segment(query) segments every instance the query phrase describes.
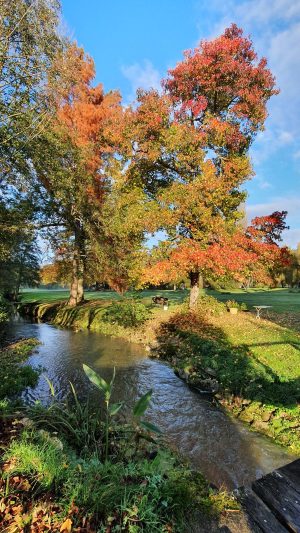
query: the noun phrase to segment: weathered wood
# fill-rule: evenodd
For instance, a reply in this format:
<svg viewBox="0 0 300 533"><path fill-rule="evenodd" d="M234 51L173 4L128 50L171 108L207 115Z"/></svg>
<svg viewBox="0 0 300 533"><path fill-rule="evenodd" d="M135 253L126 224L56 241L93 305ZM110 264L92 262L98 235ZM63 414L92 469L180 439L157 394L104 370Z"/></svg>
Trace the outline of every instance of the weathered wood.
<svg viewBox="0 0 300 533"><path fill-rule="evenodd" d="M252 485L252 489L270 509L281 523L290 531L294 533L300 533L300 494L293 486L291 482L282 474L278 470L271 473L256 481Z"/></svg>
<svg viewBox="0 0 300 533"><path fill-rule="evenodd" d="M298 459L278 469L277 471L285 476L296 491L300 493L300 459Z"/></svg>
<svg viewBox="0 0 300 533"><path fill-rule="evenodd" d="M287 533L288 531L277 519L267 506L262 501L250 488L243 488L239 490L238 497L244 510L247 515L251 529L255 533Z"/></svg>

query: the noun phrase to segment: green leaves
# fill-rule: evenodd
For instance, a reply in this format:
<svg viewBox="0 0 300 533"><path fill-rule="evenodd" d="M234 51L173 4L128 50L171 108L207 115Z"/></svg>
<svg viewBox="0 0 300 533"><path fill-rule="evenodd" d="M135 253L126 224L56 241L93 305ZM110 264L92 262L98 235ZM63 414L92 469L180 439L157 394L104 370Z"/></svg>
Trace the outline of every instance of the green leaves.
<svg viewBox="0 0 300 533"><path fill-rule="evenodd" d="M123 405L123 402L118 402L120 403L116 403L109 405L108 411L109 411L110 416L114 416L115 415L119 412Z"/></svg>
<svg viewBox="0 0 300 533"><path fill-rule="evenodd" d="M55 395L55 390L53 384L48 378L46 375L45 378L48 384L51 394L51 395L54 399Z"/></svg>
<svg viewBox="0 0 300 533"><path fill-rule="evenodd" d="M83 369L85 373L91 382L101 391L106 395L110 392L111 386L112 385L108 383L99 375L92 369L88 366L84 364L83 365Z"/></svg>
<svg viewBox="0 0 300 533"><path fill-rule="evenodd" d="M110 422L111 417L116 416L123 406L123 402L114 403L110 404L110 400L112 392L113 385L115 378L115 367L114 369L112 378L110 382L105 381L103 378L87 365L83 364L83 369L90 382L94 384L105 395L106 411L105 434L105 457L107 461L109 450L109 444ZM135 404L132 412L133 416L133 433L137 441L142 438L150 442L155 442L149 433L161 434L160 428L151 423L140 419L144 416L144 415L149 405L153 392L151 388Z"/></svg>
<svg viewBox="0 0 300 533"><path fill-rule="evenodd" d="M153 433L160 434L162 434L162 431L155 425L149 422L145 421L141 421L140 424L140 426L144 429Z"/></svg>
<svg viewBox="0 0 300 533"><path fill-rule="evenodd" d="M149 404L153 393L152 389L150 389L146 394L141 397L135 405L133 410L133 414L135 417L139 417L143 416Z"/></svg>

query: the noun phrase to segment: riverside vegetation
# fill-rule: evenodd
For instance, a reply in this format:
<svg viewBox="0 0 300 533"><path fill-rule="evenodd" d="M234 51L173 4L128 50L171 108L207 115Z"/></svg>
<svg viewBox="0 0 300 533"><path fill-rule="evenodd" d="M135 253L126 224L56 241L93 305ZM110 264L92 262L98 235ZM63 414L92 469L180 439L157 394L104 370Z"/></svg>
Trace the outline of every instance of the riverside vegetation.
<svg viewBox="0 0 300 533"><path fill-rule="evenodd" d="M111 404L111 394L115 376L108 382L84 364L83 369L91 383L104 395L104 402L93 408L86 402L79 400L74 386L70 383L70 396L66 403L57 402L53 385L49 382L52 398L51 404L44 408L39 402L30 407L20 407L18 412L12 412L8 402L1 418L14 420L13 437L7 428L6 442L2 444L2 467L0 485L0 523L2 528L8 531L42 531L47 530L61 532L82 531L148 533L193 531L196 516L207 523L211 531L213 520L228 509L238 509L236 501L225 492L212 490L201 474L190 470L161 442L159 429L145 420L144 416L152 396L152 391L148 391L135 403L130 421L124 422L120 416L123 404Z"/></svg>
<svg viewBox="0 0 300 533"><path fill-rule="evenodd" d="M296 331L267 320L256 320L252 313L239 311L238 315L231 316L227 311L226 304L211 296L203 295L200 299L197 307L192 313L185 304L172 302L167 312L159 308L151 306L149 296L144 300L125 299L120 302L105 300L91 301L73 309L60 302L47 303L27 302L22 307L23 311L43 320L49 320L58 325L80 329L89 328L94 331L125 338L143 343L151 347L151 354L168 360L179 375L191 385L201 390L215 393L220 402L235 415L255 429L267 435L295 453L300 453L300 415L299 411L300 389L299 362L300 336ZM272 313L272 320L279 321L286 314ZM234 299L239 301L239 307L245 309L240 294L234 294ZM274 291L280 311L280 295L286 292ZM225 303L229 298L228 294L220 294ZM121 323L125 315L131 323ZM249 298L254 298L252 291Z"/></svg>

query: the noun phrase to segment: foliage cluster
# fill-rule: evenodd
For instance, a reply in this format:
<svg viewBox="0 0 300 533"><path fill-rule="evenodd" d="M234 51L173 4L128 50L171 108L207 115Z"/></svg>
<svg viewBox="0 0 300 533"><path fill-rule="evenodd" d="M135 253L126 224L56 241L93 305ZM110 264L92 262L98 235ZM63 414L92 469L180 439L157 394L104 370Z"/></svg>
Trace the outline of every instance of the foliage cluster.
<svg viewBox="0 0 300 533"><path fill-rule="evenodd" d="M0 350L0 359L1 363L0 368L0 399L7 397L12 397L18 394L27 386L34 386L37 382L39 372L28 365L21 365L22 362L27 359L35 346L40 343L34 338L21 340Z"/></svg>
<svg viewBox="0 0 300 533"><path fill-rule="evenodd" d="M208 295L203 295L205 296L200 296L200 298L198 298L196 312L201 315L205 315L218 316L222 315L226 310L226 306L221 302L212 296Z"/></svg>
<svg viewBox="0 0 300 533"><path fill-rule="evenodd" d="M9 480L19 475L28 480L27 485L34 487L34 492L27 489L28 496L32 498L31 506L26 505L26 491L9 492L5 500L9 508L9 499L16 501L19 495L20 515L13 518L25 521L27 509L31 507L27 517L29 526L34 515L33 508L38 507L52 517L52 530L59 530L69 517L70 529L87 524L102 532L109 530L133 533L160 533L164 531L181 532L190 530L188 513L200 508L205 515L213 509L214 503L207 485L202 476L185 468L166 451L160 450L151 461L145 456L136 457L128 462L108 461L104 463L94 456L80 458L60 440L53 437L48 433L25 432L18 441L13 441L5 455L7 470L3 477L10 490ZM55 505L55 513L48 512L52 501ZM47 494L51 494L51 501L47 500ZM0 497L5 493L0 490Z"/></svg>
<svg viewBox="0 0 300 533"><path fill-rule="evenodd" d="M121 325L125 327L136 327L144 323L150 316L150 312L148 308L141 302L136 299L130 298L114 303L108 307L104 314L103 319L111 323L115 323Z"/></svg>
<svg viewBox="0 0 300 533"><path fill-rule="evenodd" d="M60 6L58 0L39 0L35 7L26 0L17 0L13 9L9 0L3 0L0 5L1 56L0 81L3 90L0 96L0 136L3 148L1 183L4 191L3 213L11 213L10 200L23 207L19 234L11 215L7 224L4 216L0 216L0 233L10 235L13 245L9 248L7 289L16 299L21 284L38 282L36 271L38 260L37 235L47 239L55 251L55 263L43 269L42 277L50 282L60 280L70 286L69 306L76 306L84 301L84 284L104 282L121 294L133 286L190 279L192 288L190 306L194 308L201 279L234 278L240 282L267 281L281 263L289 264L289 251L278 246L285 223L286 212L275 212L268 216L256 218L248 228L241 223L245 194L240 187L253 176L249 154L249 149L258 132L264 128L268 100L279 92L265 58L259 59L249 38L245 37L242 30L232 23L218 38L201 42L194 50L190 50L162 82L162 91L138 91L135 105L124 107L118 90L105 93L102 84L95 84L96 75L94 62L84 51L62 34L59 26ZM145 248L146 235L165 230L166 241L154 255Z"/></svg>
<svg viewBox="0 0 300 533"><path fill-rule="evenodd" d="M2 295L0 293L0 326L3 326L4 323L8 322L10 314L9 304L8 303Z"/></svg>
<svg viewBox="0 0 300 533"><path fill-rule="evenodd" d="M247 311L248 309L247 304L243 302L240 303L233 299L231 300L227 300L225 303L226 307L228 310L234 308L232 309L237 309L243 311Z"/></svg>

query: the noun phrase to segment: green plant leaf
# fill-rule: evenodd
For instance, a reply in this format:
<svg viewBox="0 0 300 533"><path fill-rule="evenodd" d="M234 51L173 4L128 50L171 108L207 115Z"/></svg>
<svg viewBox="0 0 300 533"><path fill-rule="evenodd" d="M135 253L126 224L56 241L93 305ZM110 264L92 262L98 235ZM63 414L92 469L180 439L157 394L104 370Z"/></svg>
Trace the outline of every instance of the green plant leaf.
<svg viewBox="0 0 300 533"><path fill-rule="evenodd" d="M119 402L121 403L115 403L110 405L109 408L109 414L112 416L116 415L122 407L123 406L123 402Z"/></svg>
<svg viewBox="0 0 300 533"><path fill-rule="evenodd" d="M145 421L141 421L140 424L140 426L150 432L158 434L162 434L162 431L155 425L149 422Z"/></svg>
<svg viewBox="0 0 300 533"><path fill-rule="evenodd" d="M141 397L135 405L133 409L133 415L136 417L142 417L148 407L150 401L153 393L152 389L150 389L146 394Z"/></svg>
<svg viewBox="0 0 300 533"><path fill-rule="evenodd" d="M113 375L111 380L110 382L110 386L111 388L113 384L115 379L116 371L115 366L113 370Z"/></svg>
<svg viewBox="0 0 300 533"><path fill-rule="evenodd" d="M110 385L99 375L92 369L88 366L84 364L83 365L83 369L85 373L91 382L100 390L106 394L110 392Z"/></svg>
<svg viewBox="0 0 300 533"><path fill-rule="evenodd" d="M49 380L47 376L45 376L45 378L48 384L52 397L55 397L55 391L53 383Z"/></svg>

